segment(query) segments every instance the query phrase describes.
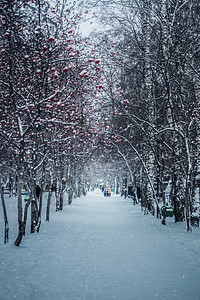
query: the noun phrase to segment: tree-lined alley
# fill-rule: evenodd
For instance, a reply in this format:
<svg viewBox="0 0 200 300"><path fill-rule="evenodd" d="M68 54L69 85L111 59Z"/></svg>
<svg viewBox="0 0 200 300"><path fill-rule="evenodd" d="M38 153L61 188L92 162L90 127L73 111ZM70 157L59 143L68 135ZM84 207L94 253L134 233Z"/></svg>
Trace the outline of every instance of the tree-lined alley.
<svg viewBox="0 0 200 300"><path fill-rule="evenodd" d="M200 291L199 282L200 254L199 256L200 234L198 228L194 229L192 234L186 234L184 223L174 223L171 219L164 228L159 225L160 221L151 215L144 216L139 206L133 206L132 199L126 200L118 195L112 195L112 197L104 197L100 190L95 190L80 198L76 198L70 206L66 206L62 212L55 212L52 205L52 219L50 223L44 223L39 234L34 235L27 234L20 249L16 249L11 243L0 247L0 259L1 263L0 274L1 283L0 296L2 300L12 299L29 300L43 300L47 299L72 300L79 299L86 300L101 299L130 300L134 299L153 300L157 299L164 300L198 300ZM13 198L7 198L9 215L15 215L16 203ZM12 217L11 232L16 231L17 219ZM43 213L43 220L46 214L44 208ZM48 200L45 194L44 203ZM14 234L10 240L14 242ZM56 197L52 198L53 205Z"/></svg>
<svg viewBox="0 0 200 300"><path fill-rule="evenodd" d="M74 197L84 194L96 184L96 176L91 177L89 170L93 167L102 178L101 167L110 170L106 174L111 176L116 192L127 190L129 182L133 187L134 195L144 208L161 218L160 205L166 207L167 201L173 206L176 223L185 220L189 231L192 217L199 222L200 155L199 100L199 58L200 8L197 0L182 1L172 0L150 0L84 1L3 0L0 5L1 40L0 45L1 56L0 61L0 120L1 162L0 167L1 183L8 186L18 196L18 214L19 230L15 245L19 245L25 232L28 208L31 207L31 233L40 229L42 196L37 204L35 190L37 183L43 189L48 187L49 195L49 206L53 189L56 187L56 211L63 209L63 195L67 189L69 205ZM86 19L91 20L90 11L96 11L98 20L104 26L104 30L98 30L86 38L81 34L80 25ZM21 190L26 190L30 197L24 208ZM5 232L8 232L8 219L4 208ZM166 213L164 209L161 223L166 224ZM165 191L166 183L171 188L167 196ZM5 207L5 203L2 189L1 196Z"/></svg>

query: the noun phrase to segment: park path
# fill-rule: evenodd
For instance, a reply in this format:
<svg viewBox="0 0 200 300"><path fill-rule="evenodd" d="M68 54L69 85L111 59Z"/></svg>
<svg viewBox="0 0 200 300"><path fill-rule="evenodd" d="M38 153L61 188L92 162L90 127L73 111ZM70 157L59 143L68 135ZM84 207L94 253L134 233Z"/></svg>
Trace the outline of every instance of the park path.
<svg viewBox="0 0 200 300"><path fill-rule="evenodd" d="M96 190L87 194L87 196L75 199L71 206L65 206L63 211L55 213L53 205L49 224L43 221L40 234L28 235L23 240L21 245L18 249L11 243L0 247L1 266L0 273L0 300L16 299L25 300L31 299L38 300L48 299L67 300L155 300L170 300L174 299L183 300L199 300L200 288L199 284L200 276L200 236L199 229L195 229L192 233L186 233L184 224L174 224L173 218L167 219L167 225L162 227L160 220L150 215L143 215L139 205L134 206L131 199L126 199L114 194L110 197L104 197L100 190Z"/></svg>

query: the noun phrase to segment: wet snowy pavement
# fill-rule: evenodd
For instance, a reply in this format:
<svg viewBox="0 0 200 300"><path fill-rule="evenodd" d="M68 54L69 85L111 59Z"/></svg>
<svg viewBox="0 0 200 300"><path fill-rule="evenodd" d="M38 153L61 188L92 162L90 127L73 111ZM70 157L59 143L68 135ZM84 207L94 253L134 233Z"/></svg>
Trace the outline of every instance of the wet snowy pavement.
<svg viewBox="0 0 200 300"><path fill-rule="evenodd" d="M0 272L0 300L18 299L23 300L29 299L40 300L46 299L69 300L150 300L159 299L198 300L200 293L200 228L195 228L192 233L185 232L185 224L174 224L173 219L167 219L167 226L162 226L159 220L150 215L144 217L139 205L134 206L131 199L125 199L115 195L111 197L104 197L100 191L96 190L95 192L91 192L85 197L75 199L71 206L65 206L62 212L55 213L53 206L49 223L43 222L40 234L32 235L28 233L18 249L13 245L12 236L9 244L5 245L0 244L1 267ZM9 203L10 214L13 206Z"/></svg>

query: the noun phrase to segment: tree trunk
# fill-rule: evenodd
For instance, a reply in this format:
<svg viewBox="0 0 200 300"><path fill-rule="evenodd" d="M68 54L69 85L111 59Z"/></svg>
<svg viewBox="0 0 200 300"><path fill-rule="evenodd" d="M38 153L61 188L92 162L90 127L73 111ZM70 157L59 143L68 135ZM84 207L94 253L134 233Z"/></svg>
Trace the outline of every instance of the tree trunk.
<svg viewBox="0 0 200 300"><path fill-rule="evenodd" d="M37 224L38 220L38 208L36 196L36 182L34 181L32 185L31 183L31 193L30 197L31 201L31 233L34 233L35 232L35 228Z"/></svg>
<svg viewBox="0 0 200 300"><path fill-rule="evenodd" d="M1 195L2 205L4 217L5 230L4 231L4 244L6 244L9 240L9 226L8 221L6 208L4 196L4 190L2 186L1 189Z"/></svg>
<svg viewBox="0 0 200 300"><path fill-rule="evenodd" d="M36 225L37 225L37 227L36 231L39 232L41 224L41 218L42 208L43 194L43 189L44 185L42 183L41 187L39 200L39 204L38 217L37 221L38 221Z"/></svg>
<svg viewBox="0 0 200 300"><path fill-rule="evenodd" d="M150 51L151 37L150 33L151 11L151 0L145 0L143 9L143 35L144 41L143 39L144 57L144 92L145 100L147 104L148 108L148 121L150 125L147 130L148 138L148 147L147 162L146 162L148 173L149 180L147 181L146 208L154 214L153 203L153 194L152 187L154 183L154 168L155 164L154 145L154 134L153 130L155 118L154 115L154 101L152 91L151 65L150 64Z"/></svg>
<svg viewBox="0 0 200 300"><path fill-rule="evenodd" d="M59 203L60 201L59 210L61 210L63 209L63 191L61 188L60 195L60 199Z"/></svg>
<svg viewBox="0 0 200 300"><path fill-rule="evenodd" d="M193 187L194 185L193 192L193 200L192 198L193 206L193 211L197 217L198 218L200 218L200 123L199 119L196 123L196 147L194 153L194 159L195 163L194 170L195 168L194 174ZM197 108L200 104L200 82L197 86L196 96L197 100Z"/></svg>
<svg viewBox="0 0 200 300"><path fill-rule="evenodd" d="M164 163L163 154L160 155L162 155L161 166L161 171L160 175L161 179L161 191L163 203L164 210L162 222L163 225L166 225L166 202L164 188L164 181L163 183L164 178L163 178L164 176L163 171L164 167Z"/></svg>
<svg viewBox="0 0 200 300"><path fill-rule="evenodd" d="M58 187L58 183L56 178L55 191L56 205L56 212L59 211L59 205L60 207L59 202L59 198L58 193L59 195Z"/></svg>
<svg viewBox="0 0 200 300"><path fill-rule="evenodd" d="M50 222L49 221L50 215L50 206L52 191L51 193L51 189L49 186L48 197L47 201L46 214L46 221Z"/></svg>
<svg viewBox="0 0 200 300"><path fill-rule="evenodd" d="M117 175L115 178L115 193L118 194L119 194L119 179Z"/></svg>
<svg viewBox="0 0 200 300"><path fill-rule="evenodd" d="M22 203L22 185L21 180L17 183L18 199L18 235L16 240L15 243L16 246L19 246L22 240L24 230L23 229L22 212L23 214L22 210L23 212Z"/></svg>
<svg viewBox="0 0 200 300"><path fill-rule="evenodd" d="M171 85L172 81L171 77L175 75L170 75L170 53L169 49L171 45L171 34L169 31L167 6L168 0L162 0L161 7L161 15L162 35L163 39L162 41L163 53L165 81L165 88L163 94L166 99L167 114L167 118L169 126L173 131L172 139L173 145L173 167L172 172L173 172L172 176L173 180L173 194L172 198L174 207L175 222L179 222L184 220L184 193L185 195L183 176L180 164L181 150L181 145L179 136L176 130L178 127L175 120L174 115L174 108L172 94L172 89Z"/></svg>
<svg viewBox="0 0 200 300"><path fill-rule="evenodd" d="M28 202L25 204L24 213L23 229L23 235L25 236L26 229L27 217L28 213L28 209L30 205L31 201L31 197L30 197Z"/></svg>

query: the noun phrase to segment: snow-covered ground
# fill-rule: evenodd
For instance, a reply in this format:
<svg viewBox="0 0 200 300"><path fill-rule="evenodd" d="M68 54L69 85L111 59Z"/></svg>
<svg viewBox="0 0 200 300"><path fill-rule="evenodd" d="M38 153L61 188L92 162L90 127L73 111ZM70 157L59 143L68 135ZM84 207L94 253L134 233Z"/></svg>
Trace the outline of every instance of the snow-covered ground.
<svg viewBox="0 0 200 300"><path fill-rule="evenodd" d="M184 223L175 224L173 218L167 218L167 226L162 226L160 220L150 215L144 216L139 205L134 206L131 199L125 199L113 194L112 197L104 197L98 189L86 196L74 200L71 206L65 205L62 212L55 212L55 206L52 202L50 223L44 221L39 234L31 234L27 231L26 237L22 241L20 247L15 247L14 242L17 232L16 199L6 196L6 200L10 229L10 240L8 244L3 245L3 231L2 208L0 204L0 300L16 299L25 300L31 299L40 300L46 299L51 300L129 300L170 300L174 299L181 300L195 300L200 299L200 229L196 228L191 232L187 234ZM45 204L43 210L43 220L45 220Z"/></svg>

